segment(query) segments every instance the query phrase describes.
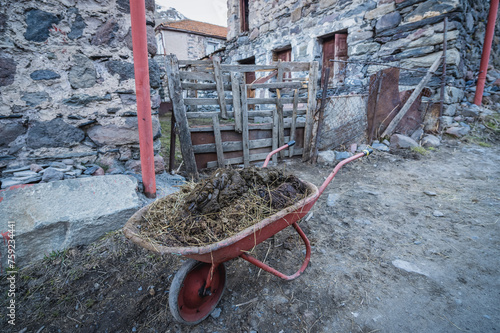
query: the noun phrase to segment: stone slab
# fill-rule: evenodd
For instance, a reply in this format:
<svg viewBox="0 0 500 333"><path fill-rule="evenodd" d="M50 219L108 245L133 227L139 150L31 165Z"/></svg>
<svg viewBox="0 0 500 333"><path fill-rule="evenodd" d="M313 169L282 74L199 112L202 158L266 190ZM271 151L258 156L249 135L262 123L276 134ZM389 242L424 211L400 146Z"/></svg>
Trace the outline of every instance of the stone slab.
<svg viewBox="0 0 500 333"><path fill-rule="evenodd" d="M52 252L80 245L86 245L98 239L108 232L122 228L130 216L141 207L141 202L136 192L137 182L134 178L123 175L82 178L44 183L18 188L12 188L0 191L0 233L5 234L9 228L9 224L14 224L16 251L16 266L21 267L34 260L41 259ZM6 267L7 246L0 246L2 270Z"/></svg>

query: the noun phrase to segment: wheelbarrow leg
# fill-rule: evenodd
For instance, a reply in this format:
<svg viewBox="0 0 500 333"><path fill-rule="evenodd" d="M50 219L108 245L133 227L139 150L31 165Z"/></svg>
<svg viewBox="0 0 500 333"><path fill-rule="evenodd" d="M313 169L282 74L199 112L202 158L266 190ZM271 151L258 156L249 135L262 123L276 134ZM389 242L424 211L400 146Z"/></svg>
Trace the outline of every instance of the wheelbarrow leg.
<svg viewBox="0 0 500 333"><path fill-rule="evenodd" d="M311 252L311 248L309 240L305 234L295 221L292 225L295 229L302 239L306 247L306 255L303 263L299 270L294 274L289 276L282 273L246 253L241 254L240 257L247 261L264 270L268 272L285 280L289 281L295 279L303 273L307 267L310 260Z"/></svg>

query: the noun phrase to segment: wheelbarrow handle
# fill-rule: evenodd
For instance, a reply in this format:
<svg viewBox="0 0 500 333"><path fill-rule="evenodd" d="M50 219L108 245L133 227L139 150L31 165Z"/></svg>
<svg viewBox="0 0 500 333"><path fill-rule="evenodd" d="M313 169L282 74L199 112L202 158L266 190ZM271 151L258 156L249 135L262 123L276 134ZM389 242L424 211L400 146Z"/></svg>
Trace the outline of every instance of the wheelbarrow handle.
<svg viewBox="0 0 500 333"><path fill-rule="evenodd" d="M267 167L268 164L272 156L273 155L280 151L292 146L296 143L293 139L286 144L270 152L267 156L263 165L263 167Z"/></svg>
<svg viewBox="0 0 500 333"><path fill-rule="evenodd" d="M369 148L353 156L343 160L335 166L335 167L331 173L320 187L318 191L318 199L329 184L333 179L337 173L344 165L362 157L367 156L374 152L372 148Z"/></svg>

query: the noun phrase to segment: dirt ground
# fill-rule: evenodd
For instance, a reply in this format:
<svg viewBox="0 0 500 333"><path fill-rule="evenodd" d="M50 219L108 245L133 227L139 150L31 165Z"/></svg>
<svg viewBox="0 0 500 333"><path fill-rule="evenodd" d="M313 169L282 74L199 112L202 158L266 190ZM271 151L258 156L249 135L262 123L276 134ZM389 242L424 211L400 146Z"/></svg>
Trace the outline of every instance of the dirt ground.
<svg viewBox="0 0 500 333"><path fill-rule="evenodd" d="M191 328L174 323L167 304L170 283L183 258L153 255L129 242L119 232L112 233L90 246L53 254L42 262L21 270L17 275L16 310L16 327L8 326L6 315L6 279L1 281L0 332L310 332L494 332L500 329L500 146L487 147L448 141L442 147L423 156L416 154L399 155L380 152L343 168L312 210L312 215L301 223L313 246L311 263L303 275L291 282L285 282L240 259L227 262L227 288L218 307L220 313ZM289 274L299 267L303 257L303 247L290 227L276 236L276 243L264 242L256 250L256 257ZM287 170L319 186L331 170L327 166L305 167L298 160L286 163Z"/></svg>

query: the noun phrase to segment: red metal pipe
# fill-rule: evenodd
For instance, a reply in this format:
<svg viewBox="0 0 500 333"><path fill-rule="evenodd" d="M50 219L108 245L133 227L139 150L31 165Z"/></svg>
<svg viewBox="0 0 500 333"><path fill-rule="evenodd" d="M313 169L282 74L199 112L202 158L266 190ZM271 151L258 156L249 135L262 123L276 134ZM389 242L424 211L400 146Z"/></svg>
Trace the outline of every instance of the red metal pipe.
<svg viewBox="0 0 500 333"><path fill-rule="evenodd" d="M499 0L491 0L490 5L484 43L483 48L482 56L480 64L480 70L477 82L474 104L481 106L485 83L488 65L491 51L491 47L494 34L496 18L499 4Z"/></svg>
<svg viewBox="0 0 500 333"><path fill-rule="evenodd" d="M156 198L156 185L154 165L154 156L151 111L149 75L147 41L145 0L130 0L131 27L133 50L135 79L138 121L141 167L145 195L150 198Z"/></svg>

